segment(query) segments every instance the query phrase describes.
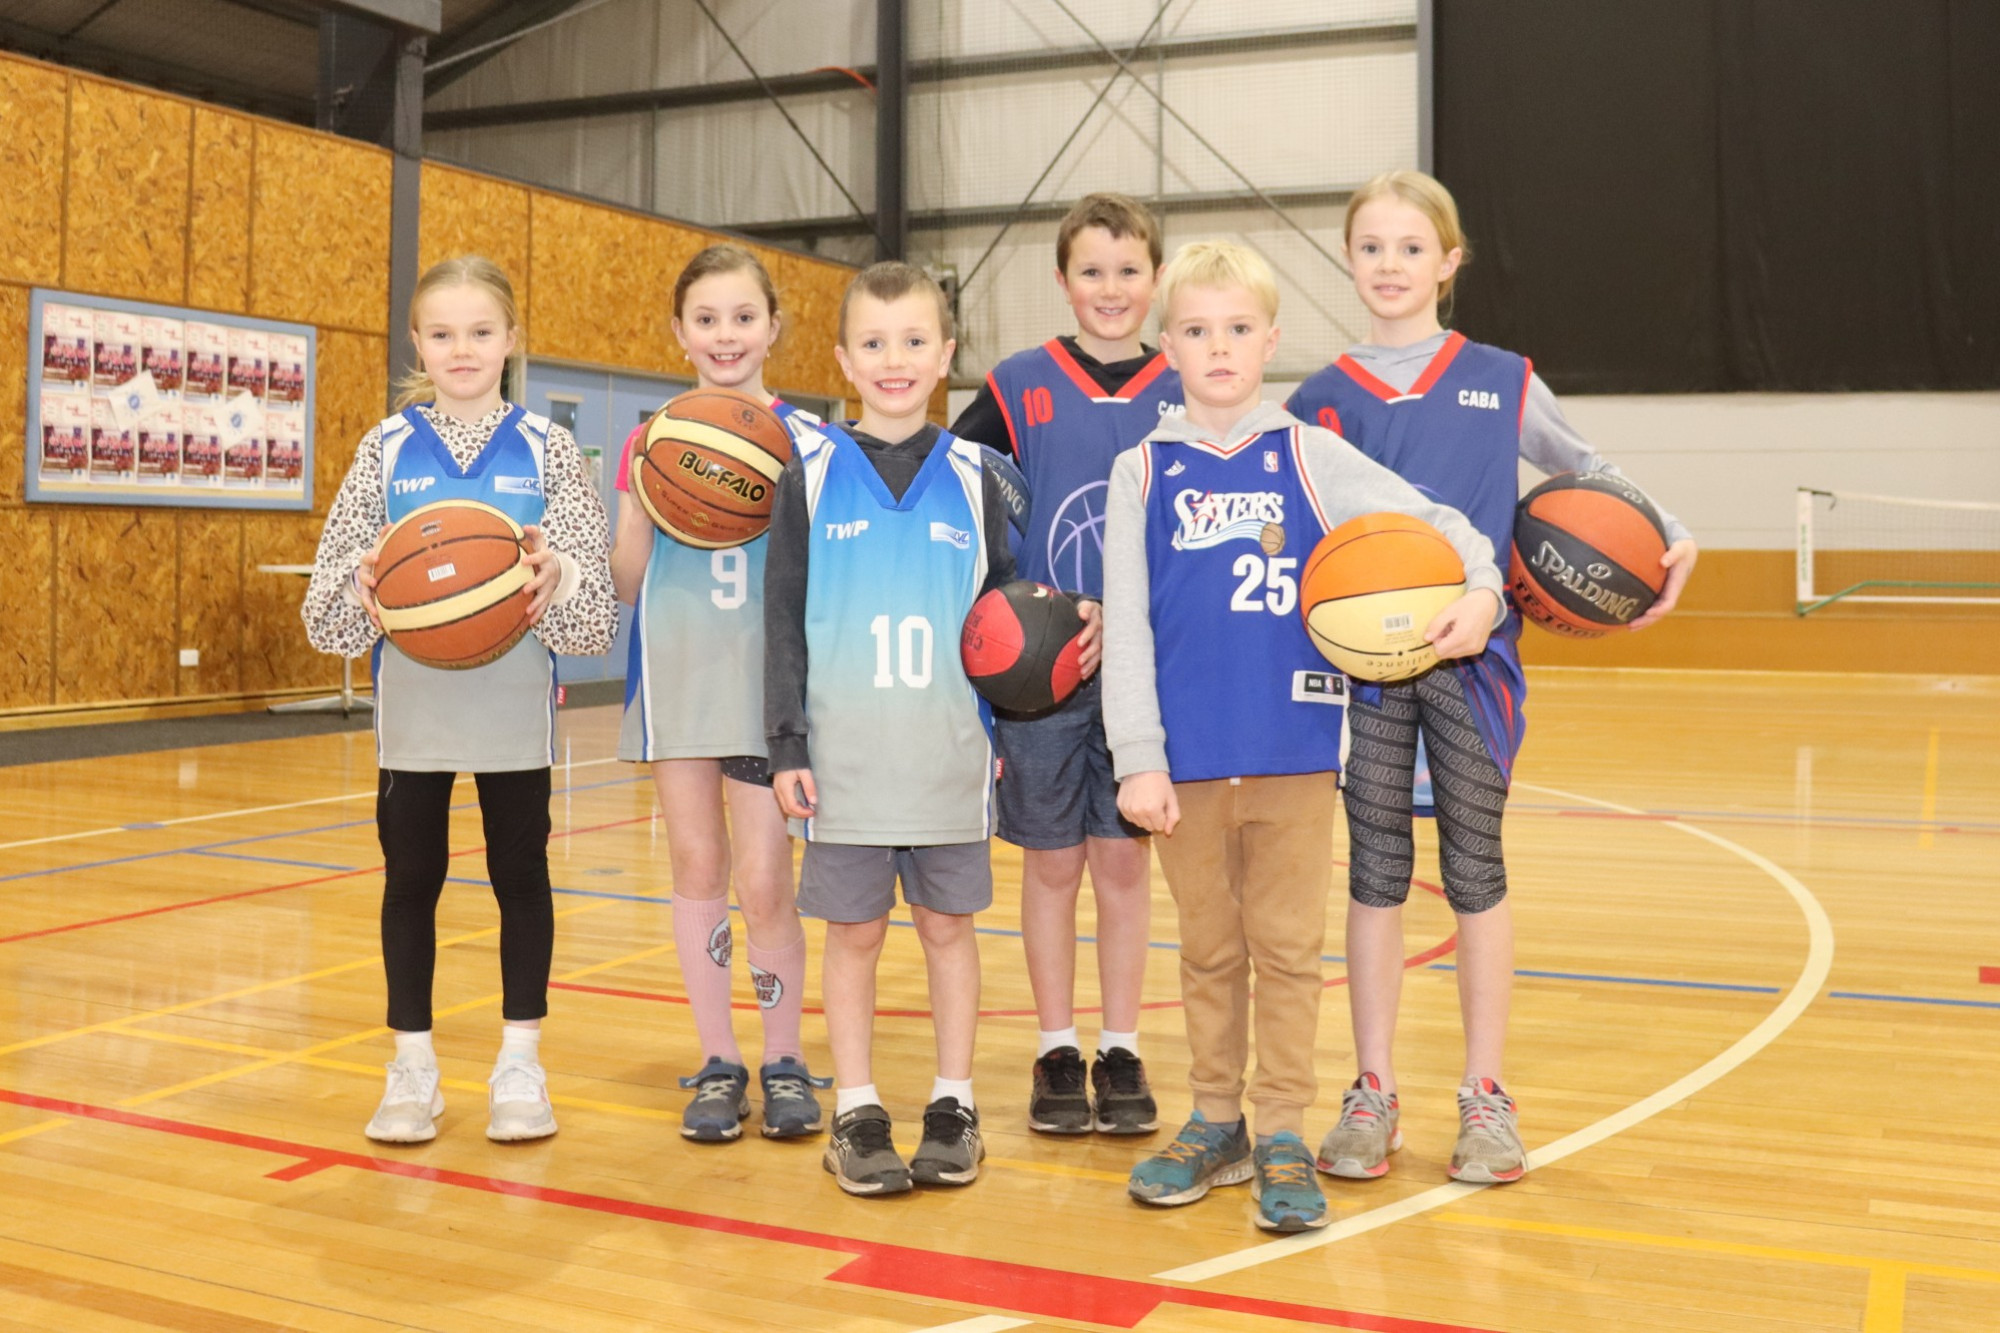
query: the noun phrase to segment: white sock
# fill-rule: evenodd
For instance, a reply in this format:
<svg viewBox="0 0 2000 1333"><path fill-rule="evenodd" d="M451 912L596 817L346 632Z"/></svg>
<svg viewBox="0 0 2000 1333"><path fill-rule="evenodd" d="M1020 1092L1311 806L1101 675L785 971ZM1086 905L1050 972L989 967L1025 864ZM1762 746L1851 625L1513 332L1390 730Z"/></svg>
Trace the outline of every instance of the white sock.
<svg viewBox="0 0 2000 1333"><path fill-rule="evenodd" d="M1065 1029L1057 1031L1039 1031L1038 1050L1037 1059L1044 1057L1060 1047L1067 1046L1081 1048L1077 1030L1073 1025Z"/></svg>
<svg viewBox="0 0 2000 1333"><path fill-rule="evenodd" d="M502 1039L498 1060L514 1059L529 1063L538 1063L540 1029L508 1024L503 1026Z"/></svg>
<svg viewBox="0 0 2000 1333"><path fill-rule="evenodd" d="M930 1099L933 1102L945 1097L955 1097L960 1105L967 1109L975 1109L972 1080L952 1080L938 1076L934 1081Z"/></svg>
<svg viewBox="0 0 2000 1333"><path fill-rule="evenodd" d="M397 1062L422 1067L431 1067L437 1065L431 1030L415 1032L393 1032Z"/></svg>
<svg viewBox="0 0 2000 1333"><path fill-rule="evenodd" d="M870 1105L880 1105L880 1097L873 1083L851 1087L836 1087L836 1116L843 1115L858 1108Z"/></svg>
<svg viewBox="0 0 2000 1333"><path fill-rule="evenodd" d="M1136 1056L1139 1054L1137 1043L1138 1035L1136 1031L1128 1033L1101 1030L1097 1049L1100 1056L1114 1049L1122 1049Z"/></svg>

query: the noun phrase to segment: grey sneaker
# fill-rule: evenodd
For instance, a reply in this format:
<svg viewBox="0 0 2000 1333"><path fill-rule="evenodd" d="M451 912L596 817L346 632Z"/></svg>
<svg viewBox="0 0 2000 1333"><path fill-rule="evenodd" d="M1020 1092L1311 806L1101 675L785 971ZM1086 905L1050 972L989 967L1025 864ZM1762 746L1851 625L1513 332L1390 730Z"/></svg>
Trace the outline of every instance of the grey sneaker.
<svg viewBox="0 0 2000 1333"><path fill-rule="evenodd" d="M823 1157L823 1169L834 1175L840 1188L849 1194L868 1196L902 1193L911 1190L911 1171L893 1147L890 1118L882 1106L870 1103L838 1116Z"/></svg>
<svg viewBox="0 0 2000 1333"><path fill-rule="evenodd" d="M398 1060L386 1064L387 1080L384 1096L364 1132L370 1139L388 1143L417 1143L430 1141L436 1137L435 1119L445 1110L440 1088L440 1072L435 1064L419 1065Z"/></svg>
<svg viewBox="0 0 2000 1333"><path fill-rule="evenodd" d="M741 1135L741 1120L749 1115L748 1070L742 1066L711 1057L697 1073L679 1080L680 1087L696 1089L695 1095L684 1110L681 1136L700 1142L723 1142L735 1140Z"/></svg>
<svg viewBox="0 0 2000 1333"><path fill-rule="evenodd" d="M1250 1179L1253 1171L1252 1152L1244 1121L1239 1118L1229 1131L1210 1123L1196 1110L1171 1144L1157 1154L1138 1163L1129 1174L1128 1193L1141 1202L1161 1206L1177 1206L1197 1201L1213 1187L1237 1184Z"/></svg>
<svg viewBox="0 0 2000 1333"><path fill-rule="evenodd" d="M985 1153L976 1108L964 1106L955 1098L947 1096L930 1103L924 1113L922 1140L910 1164L911 1175L918 1184L965 1186L976 1180Z"/></svg>
<svg viewBox="0 0 2000 1333"><path fill-rule="evenodd" d="M1125 1049L1115 1047L1098 1055L1091 1068L1091 1079L1095 1104L1095 1127L1098 1132L1113 1135L1134 1135L1152 1132L1158 1129L1157 1107L1140 1057Z"/></svg>
<svg viewBox="0 0 2000 1333"><path fill-rule="evenodd" d="M554 1135L557 1127L546 1085L546 1076L541 1066L532 1060L504 1059L497 1063L489 1080L489 1123L486 1133L490 1140L504 1142L531 1140Z"/></svg>
<svg viewBox="0 0 2000 1333"><path fill-rule="evenodd" d="M763 1093L762 1136L775 1139L805 1136L820 1133L824 1127L821 1106L813 1091L831 1086L832 1079L815 1079L805 1064L789 1055L761 1066L759 1078Z"/></svg>
<svg viewBox="0 0 2000 1333"><path fill-rule="evenodd" d="M1388 1155L1403 1146L1399 1126L1399 1101L1395 1093L1384 1093L1377 1075L1364 1071L1343 1094L1341 1114L1336 1125L1323 1139L1315 1162L1319 1170L1333 1176L1354 1179L1376 1179L1389 1172Z"/></svg>
<svg viewBox="0 0 2000 1333"><path fill-rule="evenodd" d="M1035 1060L1033 1067L1028 1117L1029 1128L1040 1133L1070 1135L1089 1133L1093 1125L1093 1113L1086 1087L1087 1069L1078 1047L1064 1045Z"/></svg>
<svg viewBox="0 0 2000 1333"><path fill-rule="evenodd" d="M1515 1104L1494 1079L1482 1078L1457 1090L1461 1130L1448 1170L1452 1179L1472 1183L1509 1183L1521 1179L1527 1169L1526 1153L1518 1132L1518 1114Z"/></svg>
<svg viewBox="0 0 2000 1333"><path fill-rule="evenodd" d="M1253 1197L1260 1205L1254 1223L1261 1229L1283 1233L1293 1233L1325 1227L1329 1220L1327 1205L1313 1169L1314 1163L1299 1135L1283 1130L1275 1135L1270 1143L1254 1149Z"/></svg>

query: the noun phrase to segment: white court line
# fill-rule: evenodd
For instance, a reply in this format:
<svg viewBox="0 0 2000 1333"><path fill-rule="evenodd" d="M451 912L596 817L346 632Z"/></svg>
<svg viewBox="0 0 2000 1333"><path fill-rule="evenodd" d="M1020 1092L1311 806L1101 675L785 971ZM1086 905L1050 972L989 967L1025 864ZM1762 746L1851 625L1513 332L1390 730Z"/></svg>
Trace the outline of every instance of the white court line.
<svg viewBox="0 0 2000 1333"><path fill-rule="evenodd" d="M1031 1321L996 1315L987 1315L915 1331L915 1333L1002 1333L1006 1331L1030 1326Z"/></svg>
<svg viewBox="0 0 2000 1333"><path fill-rule="evenodd" d="M96 837L125 832L148 831L152 829L280 811L372 797L377 793L371 790L256 807L242 808L156 821L146 821L140 829L122 825L57 835L0 843L1 850ZM563 764L565 770L619 762L616 757Z"/></svg>
<svg viewBox="0 0 2000 1333"><path fill-rule="evenodd" d="M1787 871L1756 852L1679 819L1660 822L1737 855L1771 876L1788 892L1806 919L1810 946L1802 970L1783 1000L1752 1030L1707 1063L1645 1099L1530 1153L1530 1165L1538 1169L1595 1145L1677 1104L1749 1061L1782 1035L1813 1001L1828 977L1834 954L1834 936L1829 917L1809 889ZM1375 1208L1308 1235L1262 1244L1236 1253L1154 1274L1155 1278L1186 1283L1201 1282L1329 1245L1443 1207L1490 1186L1454 1182ZM1516 783L1520 787L1622 813L1640 815L1646 812L1552 788Z"/></svg>

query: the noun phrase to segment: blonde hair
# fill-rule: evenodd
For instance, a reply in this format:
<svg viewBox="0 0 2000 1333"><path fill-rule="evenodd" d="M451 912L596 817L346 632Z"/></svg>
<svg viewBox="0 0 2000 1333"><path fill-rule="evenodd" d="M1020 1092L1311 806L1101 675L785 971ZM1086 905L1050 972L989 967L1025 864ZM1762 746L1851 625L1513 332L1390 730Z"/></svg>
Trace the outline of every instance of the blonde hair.
<svg viewBox="0 0 2000 1333"><path fill-rule="evenodd" d="M837 342L845 346L850 307L857 295L864 295L885 303L893 302L913 293L927 293L935 302L943 341L950 342L955 336L955 326L949 299L939 284L921 268L902 261L883 261L865 268L853 278L843 296L838 315Z"/></svg>
<svg viewBox="0 0 2000 1333"><path fill-rule="evenodd" d="M1058 270L1065 274L1075 236L1084 229L1094 227L1104 230L1114 239L1133 237L1145 242L1153 265L1157 269L1163 258L1163 238L1159 223L1149 208L1130 196L1112 192L1098 192L1085 196L1072 207L1059 224L1057 239Z"/></svg>
<svg viewBox="0 0 2000 1333"><path fill-rule="evenodd" d="M694 256L683 269L674 285L672 312L675 319L682 318L688 291L695 282L713 275L742 271L749 272L760 288L767 305L767 312L774 322L780 317L780 304L778 294L768 270L757 255L740 245L725 242L708 246Z"/></svg>
<svg viewBox="0 0 2000 1333"><path fill-rule="evenodd" d="M1161 308L1170 317L1175 296L1185 288L1242 289L1253 296L1267 316L1275 320L1279 302L1276 276L1263 256L1243 245L1226 240L1193 241L1180 247L1166 267L1157 290Z"/></svg>
<svg viewBox="0 0 2000 1333"><path fill-rule="evenodd" d="M1448 300L1457 277L1472 260L1472 251L1463 229L1455 201L1446 187L1432 176L1416 170L1401 169L1380 173L1351 195L1345 214L1343 228L1344 243L1350 248L1355 217L1362 206L1377 199L1393 197L1414 207L1426 216L1437 231L1443 255L1455 249L1461 252L1458 266L1440 284L1440 301Z"/></svg>
<svg viewBox="0 0 2000 1333"><path fill-rule="evenodd" d="M478 255L465 255L442 261L425 271L418 281L410 301L410 333L417 333L418 311L426 295L441 288L455 286L475 286L485 289L496 300L510 332L518 327L518 308L511 284L502 270L490 260ZM436 400L438 390L418 360L418 366L396 381L397 394L391 410L399 412L416 403Z"/></svg>

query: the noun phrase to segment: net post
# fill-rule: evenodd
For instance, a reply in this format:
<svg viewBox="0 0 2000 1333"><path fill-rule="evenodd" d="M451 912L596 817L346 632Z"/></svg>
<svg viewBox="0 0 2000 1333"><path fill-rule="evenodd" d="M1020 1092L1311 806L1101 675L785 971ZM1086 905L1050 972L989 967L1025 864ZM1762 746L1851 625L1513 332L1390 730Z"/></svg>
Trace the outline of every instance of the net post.
<svg viewBox="0 0 2000 1333"><path fill-rule="evenodd" d="M1796 564L1795 613L1804 617L1814 596L1813 541L1813 489L1799 486L1796 493L1797 559Z"/></svg>

